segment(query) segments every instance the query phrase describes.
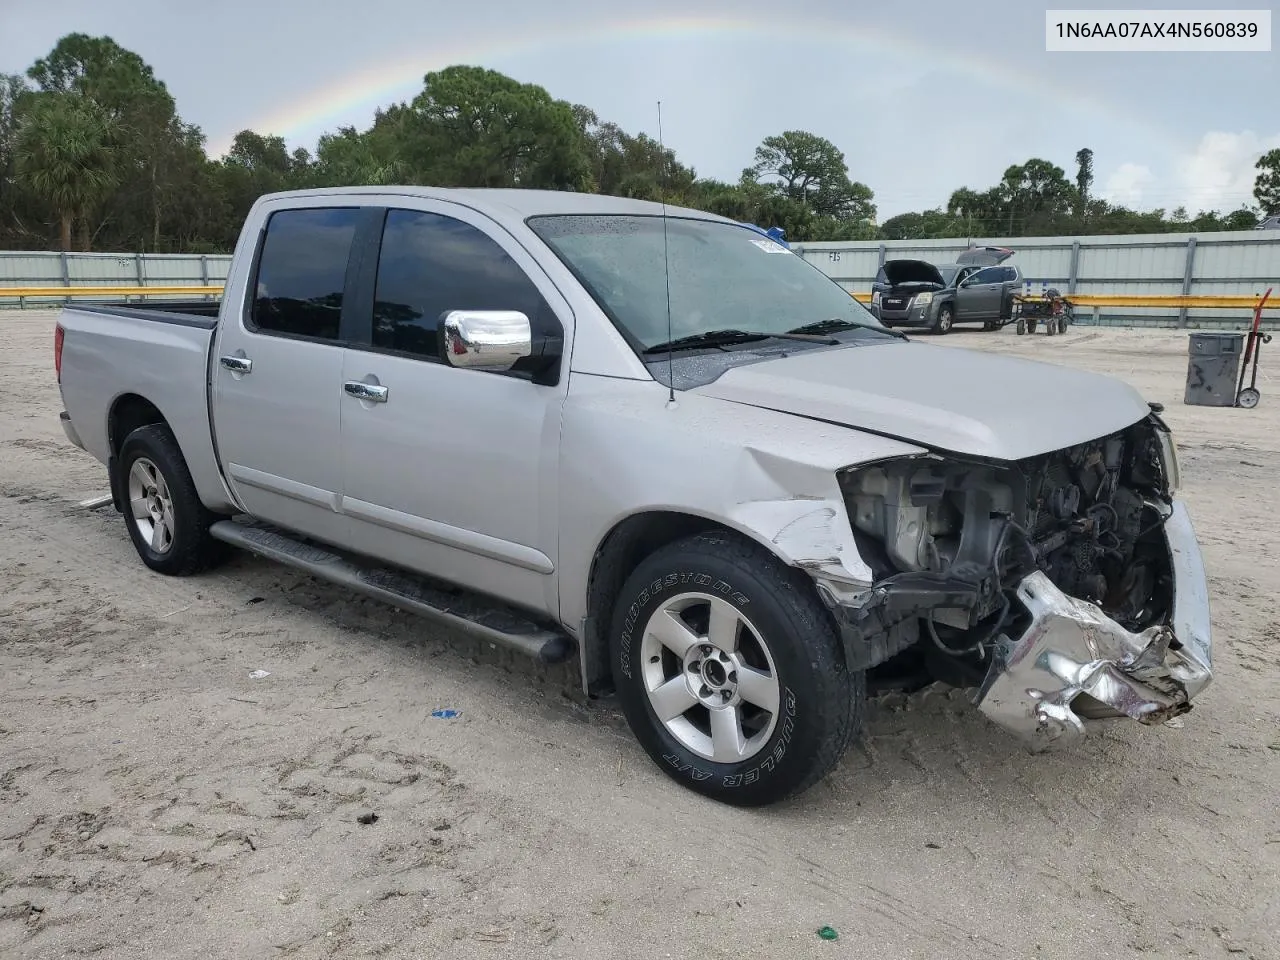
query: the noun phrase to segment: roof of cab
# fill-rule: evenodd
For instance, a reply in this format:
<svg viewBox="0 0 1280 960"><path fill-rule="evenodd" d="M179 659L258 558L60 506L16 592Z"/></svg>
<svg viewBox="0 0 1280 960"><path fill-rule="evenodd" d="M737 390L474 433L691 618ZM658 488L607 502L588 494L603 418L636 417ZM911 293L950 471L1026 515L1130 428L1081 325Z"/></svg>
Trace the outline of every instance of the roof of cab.
<svg viewBox="0 0 1280 960"><path fill-rule="evenodd" d="M375 194L419 197L463 204L500 220L520 220L539 215L661 215L664 209L661 203L589 193L565 191L503 188L445 188L428 186L394 185L390 186L353 186L289 191L265 195L263 201L276 199L355 196ZM689 217L735 224L735 221L704 211L668 205L664 208L669 216Z"/></svg>

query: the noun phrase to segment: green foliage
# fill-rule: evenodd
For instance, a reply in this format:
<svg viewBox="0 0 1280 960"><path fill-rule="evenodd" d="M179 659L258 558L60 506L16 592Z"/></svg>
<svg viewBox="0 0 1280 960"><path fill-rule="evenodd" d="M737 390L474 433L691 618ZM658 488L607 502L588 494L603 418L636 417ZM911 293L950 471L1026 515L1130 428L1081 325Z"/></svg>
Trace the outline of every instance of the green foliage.
<svg viewBox="0 0 1280 960"><path fill-rule="evenodd" d="M64 251L72 249L72 229L77 218L82 226L82 249L89 249L87 218L103 204L119 181L120 167L112 150L114 135L111 118L93 101L68 92L24 94L18 102L19 125L14 146L14 176L17 181L50 205L59 221L61 247Z"/></svg>
<svg viewBox="0 0 1280 960"><path fill-rule="evenodd" d="M1258 171L1253 192L1266 217L1280 212L1280 149L1273 149L1262 156L1257 162L1255 167Z"/></svg>
<svg viewBox="0 0 1280 960"><path fill-rule="evenodd" d="M845 156L830 140L800 129L765 137L737 184L702 178L646 133L631 133L599 117L588 107L553 98L545 89L478 66L455 65L426 75L415 98L380 109L366 131L347 126L321 136L314 151L293 149L279 136L244 129L222 158L208 158L202 131L180 119L173 97L145 60L105 36L66 35L22 76L0 75L0 248L220 252L232 249L251 204L264 193L321 186L411 184L476 187L520 187L598 192L706 210L739 221L782 228L790 241L996 237L1246 229L1258 223L1257 212L1246 207L1228 214L1128 210L1093 197L1093 152L1077 151L1074 182L1055 164L1036 157L1008 168L999 182L983 189L959 188L944 208L900 214L877 226L873 190L851 177ZM1280 149L1260 158L1254 195L1265 212L1280 212Z"/></svg>

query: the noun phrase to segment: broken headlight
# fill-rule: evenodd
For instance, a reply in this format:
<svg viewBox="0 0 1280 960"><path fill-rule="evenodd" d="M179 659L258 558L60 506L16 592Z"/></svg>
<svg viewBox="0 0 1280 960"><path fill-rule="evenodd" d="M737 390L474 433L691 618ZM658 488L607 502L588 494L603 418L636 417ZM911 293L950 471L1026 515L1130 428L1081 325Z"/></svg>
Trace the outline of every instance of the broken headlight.
<svg viewBox="0 0 1280 960"><path fill-rule="evenodd" d="M1161 464L1170 495L1175 494L1181 487L1181 478L1176 443L1169 429L1161 423L1156 426L1155 432L1160 445Z"/></svg>

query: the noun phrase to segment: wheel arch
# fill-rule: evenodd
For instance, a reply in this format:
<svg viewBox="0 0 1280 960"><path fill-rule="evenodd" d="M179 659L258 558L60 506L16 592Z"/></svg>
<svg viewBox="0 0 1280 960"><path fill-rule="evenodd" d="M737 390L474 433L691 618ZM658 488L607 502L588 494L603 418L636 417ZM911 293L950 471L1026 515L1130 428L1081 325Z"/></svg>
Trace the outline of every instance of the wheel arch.
<svg viewBox="0 0 1280 960"><path fill-rule="evenodd" d="M122 478L118 477L117 465L124 441L134 431L143 426L159 425L169 430L184 460L189 462L187 452L165 413L151 400L135 392L127 392L116 397L109 407L107 419L107 434L109 455L108 476L115 509L123 514L125 499Z"/></svg>
<svg viewBox="0 0 1280 960"><path fill-rule="evenodd" d="M107 419L107 434L109 447L112 457L118 457L125 438L134 430L143 426L155 424L169 426L168 420L156 405L151 401L137 393L126 393L117 397L110 406Z"/></svg>
<svg viewBox="0 0 1280 960"><path fill-rule="evenodd" d="M579 645L583 688L588 695L597 696L612 692L613 680L608 651L608 630L618 595L625 581L642 561L670 543L701 533L720 532L761 547L787 566L801 568L802 564L784 554L778 543L751 527L688 511L651 508L636 511L616 521L600 540L593 554L587 583L586 616Z"/></svg>

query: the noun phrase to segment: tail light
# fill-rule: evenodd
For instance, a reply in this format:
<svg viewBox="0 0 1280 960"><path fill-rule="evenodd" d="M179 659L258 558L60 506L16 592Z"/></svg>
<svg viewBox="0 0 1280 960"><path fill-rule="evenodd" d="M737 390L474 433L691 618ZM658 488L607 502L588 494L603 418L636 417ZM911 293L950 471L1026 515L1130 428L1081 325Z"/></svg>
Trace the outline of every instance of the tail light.
<svg viewBox="0 0 1280 960"><path fill-rule="evenodd" d="M64 330L60 324L55 326L54 343L54 353L55 371L58 383L60 384L62 351L64 340Z"/></svg>

